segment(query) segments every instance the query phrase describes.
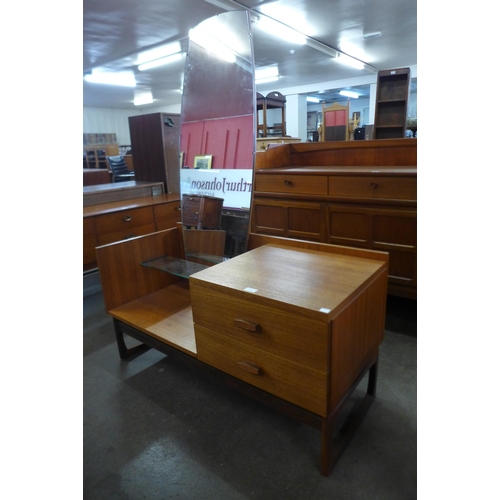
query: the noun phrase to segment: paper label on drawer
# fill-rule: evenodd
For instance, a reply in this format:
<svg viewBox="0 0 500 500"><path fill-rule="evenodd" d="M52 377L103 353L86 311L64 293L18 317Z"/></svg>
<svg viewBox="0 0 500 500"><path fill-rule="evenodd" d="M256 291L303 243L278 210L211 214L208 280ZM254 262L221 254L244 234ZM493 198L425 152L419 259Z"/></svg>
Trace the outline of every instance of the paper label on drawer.
<svg viewBox="0 0 500 500"><path fill-rule="evenodd" d="M249 287L248 287L243 290L250 293L254 293L257 292L257 289Z"/></svg>
<svg viewBox="0 0 500 500"><path fill-rule="evenodd" d="M332 310L330 309L324 308L320 308L320 310L319 311L324 313L328 313Z"/></svg>

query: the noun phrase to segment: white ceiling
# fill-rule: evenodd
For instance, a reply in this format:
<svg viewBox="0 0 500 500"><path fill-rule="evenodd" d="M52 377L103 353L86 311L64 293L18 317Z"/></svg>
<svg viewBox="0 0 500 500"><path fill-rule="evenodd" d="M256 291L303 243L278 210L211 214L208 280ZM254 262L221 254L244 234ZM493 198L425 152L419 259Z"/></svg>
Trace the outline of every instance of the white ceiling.
<svg viewBox="0 0 500 500"><path fill-rule="evenodd" d="M149 107L177 105L181 102L180 90L186 57L175 63L144 72L137 71L137 56L140 51L178 40L185 51L189 30L205 19L228 10L246 10L273 18L294 28L310 38L307 45L293 45L265 33L252 23L256 68L278 64L280 75L279 81L257 86L257 91L266 94L272 90L290 89L290 93L305 93L312 95L315 90L336 87L332 93L320 95L326 102L339 97L337 91L354 87L363 94L369 95L369 85L374 79L378 70L417 66L417 0L153 0L83 0L83 74L95 68L103 68L114 71L129 69L135 72L137 84L136 90L151 89L155 100ZM133 109L134 89L130 88L83 82L83 106ZM335 49L365 62L365 70L357 70L341 64L325 53L325 46ZM380 37L365 37L379 31Z"/></svg>

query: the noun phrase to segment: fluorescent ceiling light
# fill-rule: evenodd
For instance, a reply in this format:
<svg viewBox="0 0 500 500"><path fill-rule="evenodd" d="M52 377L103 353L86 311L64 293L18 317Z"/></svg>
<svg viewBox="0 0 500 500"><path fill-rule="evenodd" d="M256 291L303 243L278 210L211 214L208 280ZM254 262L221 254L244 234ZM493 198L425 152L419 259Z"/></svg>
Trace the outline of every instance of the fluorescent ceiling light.
<svg viewBox="0 0 500 500"><path fill-rule="evenodd" d="M234 52L230 47L220 40L199 27L189 30L189 37L191 40L216 56L228 62L232 63L236 63L236 56Z"/></svg>
<svg viewBox="0 0 500 500"><path fill-rule="evenodd" d="M279 78L279 71L278 66L269 66L267 67L255 68L255 76L256 84L267 83L278 80Z"/></svg>
<svg viewBox="0 0 500 500"><path fill-rule="evenodd" d="M268 83L279 80L279 76L273 76L271 77L264 78L258 79L257 78L255 82L257 86L258 84Z"/></svg>
<svg viewBox="0 0 500 500"><path fill-rule="evenodd" d="M97 83L114 85L118 86L135 87L136 85L135 77L133 72L117 72L95 71L93 69L92 74L88 74L84 76L85 81L93 83Z"/></svg>
<svg viewBox="0 0 500 500"><path fill-rule="evenodd" d="M137 92L134 99L134 105L138 106L141 105L152 103L154 100L151 91L143 91L141 92Z"/></svg>
<svg viewBox="0 0 500 500"><path fill-rule="evenodd" d="M339 55L336 59L337 61L341 63L352 67L356 69L363 70L364 68L364 64L356 59L353 58L345 54L339 54Z"/></svg>
<svg viewBox="0 0 500 500"><path fill-rule="evenodd" d="M290 43L301 45L306 45L306 36L292 28L270 18L262 16L258 22L258 27L267 33L282 39Z"/></svg>
<svg viewBox="0 0 500 500"><path fill-rule="evenodd" d="M318 103L321 101L317 98L311 97L307 96L309 97L306 97L306 101L314 103Z"/></svg>
<svg viewBox="0 0 500 500"><path fill-rule="evenodd" d="M343 96L352 98L356 99L360 96L357 93L350 91L343 90L338 93Z"/></svg>
<svg viewBox="0 0 500 500"><path fill-rule="evenodd" d="M179 52L175 54L164 57L144 63L139 65L138 68L140 71L144 71L150 69L168 64L182 59L183 54Z"/></svg>
<svg viewBox="0 0 500 500"><path fill-rule="evenodd" d="M255 77L256 79L260 79L279 76L279 73L278 66L267 66L269 67L264 67L256 68L255 71Z"/></svg>
<svg viewBox="0 0 500 500"><path fill-rule="evenodd" d="M177 41L164 45L158 46L151 49L146 50L138 54L136 64L139 65L162 58L181 52L181 45L179 41Z"/></svg>

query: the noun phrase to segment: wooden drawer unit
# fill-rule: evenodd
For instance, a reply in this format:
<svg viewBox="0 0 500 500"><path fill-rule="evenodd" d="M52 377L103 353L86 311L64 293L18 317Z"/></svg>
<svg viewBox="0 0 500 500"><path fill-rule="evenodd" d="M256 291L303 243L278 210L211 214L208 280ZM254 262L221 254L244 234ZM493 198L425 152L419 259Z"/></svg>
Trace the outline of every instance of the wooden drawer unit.
<svg viewBox="0 0 500 500"><path fill-rule="evenodd" d="M417 186L416 177L394 177L372 176L330 176L328 192L330 196L350 198L371 199L402 200L407 200L416 202L417 196Z"/></svg>
<svg viewBox="0 0 500 500"><path fill-rule="evenodd" d="M204 196L190 195L184 194L182 198L182 224L185 226L193 226L199 229L219 229L221 226L223 202L222 198Z"/></svg>
<svg viewBox="0 0 500 500"><path fill-rule="evenodd" d="M226 373L299 406L322 416L327 416L327 386L328 378L327 373L312 369L304 365L276 355L243 342L225 336L195 324L195 331L198 359Z"/></svg>
<svg viewBox="0 0 500 500"><path fill-rule="evenodd" d="M328 177L319 175L315 176L286 174L280 175L270 174L268 175L259 175L255 176L255 192L271 192L297 194L303 194L328 195Z"/></svg>
<svg viewBox="0 0 500 500"><path fill-rule="evenodd" d="M197 324L225 335L308 366L314 369L326 372L328 368L326 353L328 348L328 332L325 324L287 311L258 304L251 300L243 300L227 294L214 291L208 296L203 296L199 287L192 285L191 290L192 300L197 304L195 320Z"/></svg>

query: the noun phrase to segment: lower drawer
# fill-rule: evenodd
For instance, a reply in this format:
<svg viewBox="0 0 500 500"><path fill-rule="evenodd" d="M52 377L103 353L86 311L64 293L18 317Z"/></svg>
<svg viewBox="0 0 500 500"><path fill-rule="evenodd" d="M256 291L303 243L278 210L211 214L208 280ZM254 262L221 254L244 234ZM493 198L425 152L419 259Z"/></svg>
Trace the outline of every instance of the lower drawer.
<svg viewBox="0 0 500 500"><path fill-rule="evenodd" d="M327 416L327 396L328 374L305 366L295 362L249 345L195 324L195 333L197 356L199 360L226 373L274 395L321 416Z"/></svg>
<svg viewBox="0 0 500 500"><path fill-rule="evenodd" d="M128 229L98 236L98 246L103 245L132 238L138 236L144 235L156 232L155 224L148 224L148 225L130 228Z"/></svg>

